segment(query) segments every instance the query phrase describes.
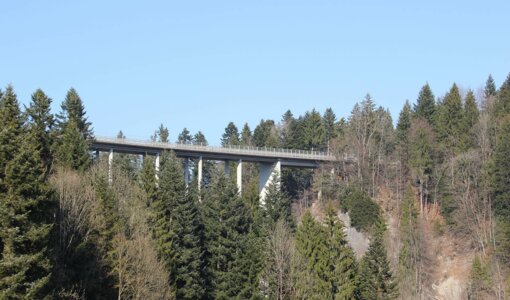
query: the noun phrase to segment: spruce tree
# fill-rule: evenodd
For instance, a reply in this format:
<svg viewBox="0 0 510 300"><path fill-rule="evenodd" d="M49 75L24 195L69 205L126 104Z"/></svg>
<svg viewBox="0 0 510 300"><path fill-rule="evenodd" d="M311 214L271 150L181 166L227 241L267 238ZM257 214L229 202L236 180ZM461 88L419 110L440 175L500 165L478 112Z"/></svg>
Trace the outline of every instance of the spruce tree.
<svg viewBox="0 0 510 300"><path fill-rule="evenodd" d="M40 146L34 131L27 131L14 139L19 141L20 146L6 165L4 181L6 190L0 202L0 238L2 246L0 257L0 299L45 299L50 297L49 284L52 266L48 251L52 221L52 208L51 193L46 181L46 172L45 165L41 159ZM9 101L11 105L16 101Z"/></svg>
<svg viewBox="0 0 510 300"><path fill-rule="evenodd" d="M329 142L333 139L337 137L336 122L336 116L332 109L333 108L327 108L324 113L322 118L325 131L325 136L324 134L325 139L323 143L325 145L329 148Z"/></svg>
<svg viewBox="0 0 510 300"><path fill-rule="evenodd" d="M322 278L329 283L329 299L355 299L355 294L358 282L357 266L353 250L349 246L345 236L343 223L338 217L335 210L331 207L327 207L326 216L324 223L326 243L326 253L320 256L324 267L322 271Z"/></svg>
<svg viewBox="0 0 510 300"><path fill-rule="evenodd" d="M34 132L40 146L41 159L45 166L46 171L48 174L52 161L52 148L54 141L52 132L55 122L54 117L50 112L52 99L47 96L40 88L32 94L32 100L29 107L26 110L29 117L29 122L30 130Z"/></svg>
<svg viewBox="0 0 510 300"><path fill-rule="evenodd" d="M193 144L197 145L206 146L208 145L208 143L206 139L204 134L200 131L198 131L194 136L192 140L193 140Z"/></svg>
<svg viewBox="0 0 510 300"><path fill-rule="evenodd" d="M500 117L510 115L510 74L509 74L506 79L501 86L497 93L496 105L495 106L494 110L496 114L497 117Z"/></svg>
<svg viewBox="0 0 510 300"><path fill-rule="evenodd" d="M23 120L16 95L11 85L9 85L0 99L0 179L0 194L6 192L7 188L4 182L7 163L13 159L15 154L19 151L20 143L19 136L21 135L22 131Z"/></svg>
<svg viewBox="0 0 510 300"><path fill-rule="evenodd" d="M270 141L271 139L272 132L274 125L274 121L272 120L264 120L262 119L259 124L255 129L253 133L253 137L252 140L254 145L258 147L271 147L275 146L275 141Z"/></svg>
<svg viewBox="0 0 510 300"><path fill-rule="evenodd" d="M295 294L296 298L301 299L327 299L329 286L320 276L319 267L319 263L324 257L325 251L327 246L324 231L321 225L316 222L308 209L303 216L301 222L297 228L295 239L296 250L293 267Z"/></svg>
<svg viewBox="0 0 510 300"><path fill-rule="evenodd" d="M291 213L291 206L290 199L281 188L281 184L277 175L273 175L271 182L267 188L267 193L265 199L265 206L264 208L269 226L273 225L280 219L284 220L289 226L293 227L293 221Z"/></svg>
<svg viewBox="0 0 510 300"><path fill-rule="evenodd" d="M186 128L184 128L180 134L178 136L177 143L186 144L191 144L193 140L193 138L190 133L188 129Z"/></svg>
<svg viewBox="0 0 510 300"><path fill-rule="evenodd" d="M247 295L254 295L253 287L259 286L257 282L252 282L253 274L250 269L257 267L250 261L254 256L250 251L250 246L254 244L250 242L252 223L249 210L238 194L236 185L224 176L218 176L205 195L202 204L202 211L205 228L205 242L206 250L205 255L207 275L207 298L215 299L248 298Z"/></svg>
<svg viewBox="0 0 510 300"><path fill-rule="evenodd" d="M410 105L407 100L400 113L396 129L397 149L400 156L400 161L402 169L402 176L405 182L408 177L410 151L409 146L409 139L411 124L411 109Z"/></svg>
<svg viewBox="0 0 510 300"><path fill-rule="evenodd" d="M113 158L113 165L119 169L122 173L127 175L129 178L134 179L136 178L136 162L134 159L134 155L121 153L116 154ZM120 140L122 140L126 139L126 137L122 131L121 129L117 134L116 138Z"/></svg>
<svg viewBox="0 0 510 300"><path fill-rule="evenodd" d="M57 131L55 155L57 162L66 167L73 169L82 171L90 165L91 161L89 150L89 145L93 137L93 133L90 124L85 116L86 113L81 99L72 87L68 92L65 101L61 104L62 111L57 116Z"/></svg>
<svg viewBox="0 0 510 300"><path fill-rule="evenodd" d="M203 255L203 225L198 207L198 192L195 184L188 189L184 197L177 197L171 213L172 217L172 230L174 235L173 246L175 257L173 278L175 283L176 299L202 299L205 294L204 269L205 265Z"/></svg>
<svg viewBox="0 0 510 300"><path fill-rule="evenodd" d="M488 78L485 85L484 92L484 98L487 99L491 97L496 96L496 86L493 78L491 74L489 74Z"/></svg>
<svg viewBox="0 0 510 300"><path fill-rule="evenodd" d="M465 137L465 148L467 149L472 148L476 146L476 138L474 130L476 125L478 124L479 115L479 111L475 96L472 90L469 90L466 96L464 106L464 130L463 134Z"/></svg>
<svg viewBox="0 0 510 300"><path fill-rule="evenodd" d="M426 120L429 124L433 124L434 116L436 108L435 107L435 98L431 89L428 83L421 88L417 101L417 102L414 106L414 117L420 117Z"/></svg>
<svg viewBox="0 0 510 300"><path fill-rule="evenodd" d="M322 117L319 115L321 114L314 109L312 111L305 114L304 121L304 134L303 138L306 149L320 150L324 150L326 145L325 146L324 142L326 135L326 130L322 121Z"/></svg>
<svg viewBox="0 0 510 300"><path fill-rule="evenodd" d="M221 139L221 144L222 146L235 145L239 145L239 134L237 126L232 122L229 122Z"/></svg>
<svg viewBox="0 0 510 300"><path fill-rule="evenodd" d="M369 247L361 262L360 271L360 278L359 295L360 299L373 300L383 300L396 299L398 296L398 290L396 282L392 274L387 257L387 253L384 245L383 238L385 227L381 220L378 224L374 235L371 240Z"/></svg>
<svg viewBox="0 0 510 300"><path fill-rule="evenodd" d="M510 266L510 252L507 250L510 249L510 159L510 117L506 117L503 122L498 137L495 150L494 151L491 171L493 198L493 209L496 219L496 250L498 255L507 266Z"/></svg>
<svg viewBox="0 0 510 300"><path fill-rule="evenodd" d="M146 195L146 204L149 208L155 200L156 202L158 195L158 186L156 178L156 172L154 164L154 160L150 156L146 155L143 160L142 170L139 174L139 182L142 189Z"/></svg>
<svg viewBox="0 0 510 300"><path fill-rule="evenodd" d="M164 262L167 272L172 276L175 272L175 250L173 245L175 237L174 226L174 218L172 211L180 197L185 197L185 185L181 165L173 153L164 151L161 158L159 177L159 190L158 197L153 202L151 206L153 221L153 232L160 259Z"/></svg>
<svg viewBox="0 0 510 300"><path fill-rule="evenodd" d="M464 119L464 113L460 93L456 84L454 83L449 92L445 96L443 102L438 111L435 126L439 142L443 145L443 150L448 157L452 157L460 153L463 149Z"/></svg>
<svg viewBox="0 0 510 300"><path fill-rule="evenodd" d="M252 135L251 130L248 124L249 123L245 123L242 130L241 135L241 142L240 140L241 145L246 146L250 146L252 143Z"/></svg>

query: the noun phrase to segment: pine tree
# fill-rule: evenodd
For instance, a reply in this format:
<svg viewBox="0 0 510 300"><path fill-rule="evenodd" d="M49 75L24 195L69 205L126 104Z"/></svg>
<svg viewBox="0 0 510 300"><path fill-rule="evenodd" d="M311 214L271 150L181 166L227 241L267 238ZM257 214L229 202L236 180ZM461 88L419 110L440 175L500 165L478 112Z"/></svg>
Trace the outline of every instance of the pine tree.
<svg viewBox="0 0 510 300"><path fill-rule="evenodd" d="M368 249L361 263L359 294L361 299L372 300L383 300L396 299L398 296L398 288L391 271L387 257L387 253L383 243L384 225L381 221L371 241Z"/></svg>
<svg viewBox="0 0 510 300"><path fill-rule="evenodd" d="M180 134L178 136L177 143L186 144L191 144L193 140L193 138L190 133L188 129L186 128L184 128Z"/></svg>
<svg viewBox="0 0 510 300"><path fill-rule="evenodd" d="M304 136L303 136L305 147L306 149L323 150L326 148L324 142L326 135L326 131L319 112L318 113L314 108L310 113L306 112L304 119Z"/></svg>
<svg viewBox="0 0 510 300"><path fill-rule="evenodd" d="M345 236L343 223L338 217L335 210L331 207L327 207L326 216L324 223L326 235L326 254L321 256L323 262L322 278L329 283L329 288L330 294L329 299L355 299L355 293L358 283L357 266L353 250L349 246Z"/></svg>
<svg viewBox="0 0 510 300"><path fill-rule="evenodd" d="M436 111L435 104L435 98L431 89L428 83L421 88L417 101L417 102L414 106L414 117L420 117L426 120L429 124L433 124L435 111Z"/></svg>
<svg viewBox="0 0 510 300"><path fill-rule="evenodd" d="M281 184L278 176L274 175L270 183L267 188L267 193L265 199L265 207L264 207L267 218L267 223L271 226L276 223L279 219L283 220L292 227L293 225L293 221L291 213L291 206L290 199L281 189Z"/></svg>
<svg viewBox="0 0 510 300"><path fill-rule="evenodd" d="M55 121L53 116L50 111L52 99L47 96L40 88L32 94L32 100L29 107L27 109L27 113L29 117L30 130L34 132L40 146L39 150L47 173L50 171L50 167L52 163L52 147L54 142L52 132Z"/></svg>
<svg viewBox="0 0 510 300"><path fill-rule="evenodd" d="M465 99L464 110L464 130L463 134L465 137L465 148L467 149L472 148L476 146L476 138L474 130L476 125L478 124L479 116L479 111L478 106L476 102L475 96L472 90L469 90L467 94Z"/></svg>
<svg viewBox="0 0 510 300"><path fill-rule="evenodd" d="M166 127L162 124L160 124L160 125L158 128L151 137L151 141L156 142L165 143L169 143L169 131L167 127Z"/></svg>
<svg viewBox="0 0 510 300"><path fill-rule="evenodd" d="M408 185L403 197L400 216L400 228L401 246L399 254L399 278L402 279L401 284L407 283L409 288L411 289L411 296L415 297L418 292L418 290L420 283L418 280L419 276L419 261L421 258L421 244L418 225L418 212L416 208L414 194L410 185Z"/></svg>
<svg viewBox="0 0 510 300"><path fill-rule="evenodd" d="M325 235L321 225L316 222L310 212L306 211L297 229L295 237L296 252L293 264L293 271L295 294L296 299L327 299L327 295L329 287L327 283L322 280L318 271L318 265L324 254L326 248Z"/></svg>
<svg viewBox="0 0 510 300"><path fill-rule="evenodd" d="M464 114L460 93L456 84L454 83L449 92L446 94L442 104L438 110L435 127L438 135L438 140L442 145L447 157L452 157L457 154L458 154L463 150L462 143L464 131L463 132Z"/></svg>
<svg viewBox="0 0 510 300"><path fill-rule="evenodd" d="M493 210L496 217L496 230L497 253L500 258L505 262L507 266L510 266L510 252L507 250L510 249L510 159L510 118L506 117L504 120L498 136L496 147L494 151L491 174L492 179L493 203Z"/></svg>
<svg viewBox="0 0 510 300"><path fill-rule="evenodd" d="M410 105L407 100L400 113L396 129L397 148L400 155L400 161L402 168L402 176L405 182L408 177L410 151L409 146L409 139L411 124L411 109Z"/></svg>
<svg viewBox="0 0 510 300"><path fill-rule="evenodd" d="M207 298L217 299L248 298L247 294L253 294L253 286L258 286L257 282L253 283L250 269L255 265L249 260L255 256L249 252L249 246L253 245L250 240L250 230L252 223L249 210L238 194L235 184L223 176L219 176L204 196L202 204L202 212L205 228L205 241L206 251L205 255L207 275Z"/></svg>
<svg viewBox="0 0 510 300"><path fill-rule="evenodd" d="M497 97L496 104L494 110L496 114L497 117L505 116L510 115L510 74L509 74L506 79L501 86L497 93Z"/></svg>
<svg viewBox="0 0 510 300"><path fill-rule="evenodd" d="M72 87L68 92L65 101L61 104L62 111L57 116L57 137L56 142L55 157L58 163L69 168L82 171L90 165L91 161L89 153L89 144L93 137L93 133L90 124L85 116L86 113L80 97Z"/></svg>
<svg viewBox="0 0 510 300"><path fill-rule="evenodd" d="M255 146L260 147L274 147L277 142L279 142L274 140L274 135L272 138L272 133L274 126L275 125L273 120L264 120L262 119L259 124L254 130L252 140Z"/></svg>
<svg viewBox="0 0 510 300"><path fill-rule="evenodd" d="M324 113L323 117L322 117L324 129L325 129L325 136L324 134L325 139L323 143L325 145L329 148L329 142L333 139L337 137L336 122L336 116L332 109L331 108L327 108Z"/></svg>
<svg viewBox="0 0 510 300"><path fill-rule="evenodd" d="M491 74L489 74L488 78L485 85L484 92L484 98L487 99L491 97L496 96L496 86L493 78Z"/></svg>
<svg viewBox="0 0 510 300"><path fill-rule="evenodd" d="M145 192L146 196L146 204L149 208L155 200L156 202L158 195L158 186L156 178L156 172L154 164L154 160L150 156L146 155L143 160L142 170L139 174L139 180L141 188Z"/></svg>
<svg viewBox="0 0 510 300"><path fill-rule="evenodd" d="M435 144L433 132L429 124L422 119L418 119L412 122L410 137L410 162L411 174L414 182L418 183L420 194L420 212L423 212L424 207L429 199L428 187L431 179L433 170L435 153L434 152L434 144Z"/></svg>
<svg viewBox="0 0 510 300"><path fill-rule="evenodd" d="M208 144L207 139L206 139L204 134L200 131L198 131L194 136L192 140L193 140L193 144L198 145L207 146Z"/></svg>
<svg viewBox="0 0 510 300"><path fill-rule="evenodd" d="M50 294L49 285L52 265L49 256L48 249L52 224L52 208L51 193L46 181L46 173L45 166L41 158L40 147L35 132L31 131L16 137L20 144L12 159L7 162L4 181L7 189L0 202L0 238L2 246L0 257L0 299L48 299ZM8 100L11 105L16 102ZM8 94L12 95L8 88Z"/></svg>
<svg viewBox="0 0 510 300"><path fill-rule="evenodd" d="M180 197L185 197L185 185L181 165L173 153L164 151L161 157L159 180L159 192L158 196L151 206L154 226L153 224L154 237L156 241L156 248L158 251L160 259L164 262L167 271L173 279L175 272L175 249L173 244L175 236L172 211Z"/></svg>
<svg viewBox="0 0 510 300"><path fill-rule="evenodd" d="M119 169L122 173L127 175L128 177L132 179L136 178L136 161L134 160L134 156L130 154L119 153L119 154L114 155L113 160L113 165ZM117 134L116 138L121 140L126 139L126 137L122 131L121 129Z"/></svg>
<svg viewBox="0 0 510 300"><path fill-rule="evenodd" d="M13 87L9 85L0 100L0 128L2 128L0 131L0 194L6 191L7 189L4 182L7 163L13 159L15 154L19 151L20 146L18 137L21 135L22 131L23 120L16 95L14 92Z"/></svg>
<svg viewBox="0 0 510 300"><path fill-rule="evenodd" d="M239 134L237 126L232 122L229 122L221 139L221 144L222 146L235 145L239 145Z"/></svg>
<svg viewBox="0 0 510 300"><path fill-rule="evenodd" d="M252 143L252 134L249 126L248 123L245 123L242 130L241 135L241 142L240 140L241 145L246 146L250 146Z"/></svg>
<svg viewBox="0 0 510 300"><path fill-rule="evenodd" d="M190 187L187 192L185 197L177 197L171 213L172 217L172 227L174 236L173 245L175 256L174 268L175 272L172 277L175 281L176 299L203 299L205 292L204 273L203 271L205 266L203 256L203 226L198 206L198 192L195 184Z"/></svg>

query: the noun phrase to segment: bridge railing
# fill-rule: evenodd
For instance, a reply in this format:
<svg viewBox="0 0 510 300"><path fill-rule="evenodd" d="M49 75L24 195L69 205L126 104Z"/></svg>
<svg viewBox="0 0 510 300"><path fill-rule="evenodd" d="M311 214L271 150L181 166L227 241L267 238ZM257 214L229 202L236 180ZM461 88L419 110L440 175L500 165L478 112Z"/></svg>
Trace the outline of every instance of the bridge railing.
<svg viewBox="0 0 510 300"><path fill-rule="evenodd" d="M287 158L300 158L307 159L330 160L334 160L335 157L325 152L310 150L301 150L281 148L258 147L252 146L228 145L222 147L218 146L201 145L192 143L164 143L153 141L104 137L95 137L96 141L101 142L106 142L136 146L146 146L172 150L190 150L221 153L250 155L267 156L275 156L276 153L281 154Z"/></svg>

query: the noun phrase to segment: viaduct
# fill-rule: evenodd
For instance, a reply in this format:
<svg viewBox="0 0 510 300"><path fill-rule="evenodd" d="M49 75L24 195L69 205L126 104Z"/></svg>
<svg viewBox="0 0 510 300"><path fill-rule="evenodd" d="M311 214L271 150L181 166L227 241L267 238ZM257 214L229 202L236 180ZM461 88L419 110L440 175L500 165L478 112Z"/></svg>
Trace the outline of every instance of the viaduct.
<svg viewBox="0 0 510 300"><path fill-rule="evenodd" d="M113 157L114 153L122 153L140 155L151 155L155 156L155 163L156 173L159 169L159 159L162 152L166 150L171 150L179 157L184 159L184 173L186 184L189 184L189 169L188 165L191 158L197 160L197 168L198 174L197 179L200 187L202 180L202 166L204 160L225 161L225 174L229 174L229 162L233 161L237 162L237 185L240 192L242 191L242 168L243 162L259 163L259 186L261 202L264 202L268 185L272 182L273 175L280 176L282 167L311 168L317 168L320 164L328 162L335 161L335 157L327 153L312 151L269 148L234 146L219 147L189 144L167 143L103 137L96 137L91 145L91 149L97 153L102 152L108 152L109 176L111 181Z"/></svg>

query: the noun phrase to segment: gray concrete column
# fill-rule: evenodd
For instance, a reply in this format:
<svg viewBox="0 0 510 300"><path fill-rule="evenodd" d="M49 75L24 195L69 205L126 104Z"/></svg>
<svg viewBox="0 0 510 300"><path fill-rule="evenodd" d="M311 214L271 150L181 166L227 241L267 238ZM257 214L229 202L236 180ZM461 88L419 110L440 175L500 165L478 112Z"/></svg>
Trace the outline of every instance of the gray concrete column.
<svg viewBox="0 0 510 300"><path fill-rule="evenodd" d="M230 167L229 162L231 161L225 160L224 163L224 172L226 177L229 177L230 173Z"/></svg>
<svg viewBox="0 0 510 300"><path fill-rule="evenodd" d="M267 189L272 182L273 182L273 178L277 180L276 184L277 184L279 189L281 174L281 162L279 161L273 164L269 163L259 163L259 189L260 193L259 196L261 205L264 206L265 204L265 200L267 193Z"/></svg>
<svg viewBox="0 0 510 300"><path fill-rule="evenodd" d="M108 158L108 179L109 183L111 183L113 179L113 160L113 149L110 149L109 155Z"/></svg>
<svg viewBox="0 0 510 300"><path fill-rule="evenodd" d="M159 176L160 162L160 153L158 153L156 154L155 163L155 176L156 180L159 180Z"/></svg>
<svg viewBox="0 0 510 300"><path fill-rule="evenodd" d="M241 195L242 191L242 172L243 164L242 160L240 160L238 161L237 170L237 185L239 194Z"/></svg>
<svg viewBox="0 0 510 300"><path fill-rule="evenodd" d="M202 174L203 160L202 156L200 156L198 162L197 178L198 180L198 190L200 191L202 183Z"/></svg>
<svg viewBox="0 0 510 300"><path fill-rule="evenodd" d="M187 188L189 185L190 174L189 171L189 158L184 158L184 167L183 165L184 171L184 180Z"/></svg>

